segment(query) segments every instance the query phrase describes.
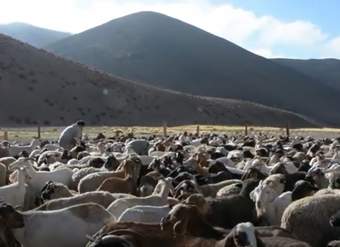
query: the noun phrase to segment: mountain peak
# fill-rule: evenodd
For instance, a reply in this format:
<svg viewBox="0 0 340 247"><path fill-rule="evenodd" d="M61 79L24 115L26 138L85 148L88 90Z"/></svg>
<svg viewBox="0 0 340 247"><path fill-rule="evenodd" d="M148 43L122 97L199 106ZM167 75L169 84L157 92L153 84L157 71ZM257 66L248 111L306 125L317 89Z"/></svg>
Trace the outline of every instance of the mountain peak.
<svg viewBox="0 0 340 247"><path fill-rule="evenodd" d="M340 97L333 90L298 72L254 54L230 42L177 19L155 12L138 12L109 22L53 44L47 48L58 54L124 78L147 83L159 87L197 95L246 100L272 106L299 113L321 121L334 124L340 122L340 115L336 107L340 102ZM318 98L318 107L307 102L314 102ZM322 110L327 108L329 112Z"/></svg>

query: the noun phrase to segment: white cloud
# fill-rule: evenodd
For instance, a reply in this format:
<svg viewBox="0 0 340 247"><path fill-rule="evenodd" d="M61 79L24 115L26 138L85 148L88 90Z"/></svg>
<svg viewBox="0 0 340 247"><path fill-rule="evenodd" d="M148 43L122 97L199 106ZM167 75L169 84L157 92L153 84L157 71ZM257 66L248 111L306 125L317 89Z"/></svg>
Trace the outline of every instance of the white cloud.
<svg viewBox="0 0 340 247"><path fill-rule="evenodd" d="M256 49L252 49L252 53L253 52L256 54L266 58L280 58L284 57L289 58L283 54L280 54L276 53L272 50L268 48L254 48Z"/></svg>
<svg viewBox="0 0 340 247"><path fill-rule="evenodd" d="M253 12L236 7L228 3L214 4L207 0L174 0L170 1L160 0L62 0L55 1L41 0L24 1L20 0L0 0L1 12L0 23L18 21L27 22L39 26L76 33L96 26L115 18L139 11L147 10L161 12L197 26L218 36L225 38L254 52L267 57L272 57L280 54L287 56L291 55L292 51L301 49L308 53L321 57L327 54L335 54L334 56L340 57L339 46L339 39L332 38L313 23L302 20L297 20L289 22L282 21L272 16L257 16Z"/></svg>
<svg viewBox="0 0 340 247"><path fill-rule="evenodd" d="M325 45L322 53L321 56L325 58L328 57L335 57L340 58L340 36L338 36L328 41Z"/></svg>

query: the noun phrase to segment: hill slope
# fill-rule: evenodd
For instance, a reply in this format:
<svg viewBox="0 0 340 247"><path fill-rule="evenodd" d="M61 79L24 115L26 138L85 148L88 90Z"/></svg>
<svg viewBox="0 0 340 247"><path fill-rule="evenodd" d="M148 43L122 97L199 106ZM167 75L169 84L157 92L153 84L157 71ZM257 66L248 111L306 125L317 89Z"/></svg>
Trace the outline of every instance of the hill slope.
<svg viewBox="0 0 340 247"><path fill-rule="evenodd" d="M326 85L330 86L340 91L340 60L336 59L312 59L308 60L290 59L283 59L271 59L275 62L277 62L280 64L296 70L312 78L321 82Z"/></svg>
<svg viewBox="0 0 340 247"><path fill-rule="evenodd" d="M340 96L328 87L322 87L312 79L300 73L249 52L221 38L215 36L195 27L170 17L161 14L150 12L141 12L117 19L79 34L68 37L46 48L58 54L122 77L148 83L160 87L200 95L247 100L300 113L326 123L335 125L340 123L340 113L337 108L340 103Z"/></svg>
<svg viewBox="0 0 340 247"><path fill-rule="evenodd" d="M23 23L10 23L12 24L0 25L0 33L2 33L24 42L25 42L38 48L44 47L50 44L67 37L72 35L68 33L51 30L38 27Z"/></svg>
<svg viewBox="0 0 340 247"><path fill-rule="evenodd" d="M199 97L155 88L113 77L106 74L90 70L81 65L55 56L42 50L37 49L6 36L0 34L0 125L62 125L82 118L92 125L160 125L163 121L167 121L169 125L194 123L209 124L242 124L246 122L257 125L278 126L284 126L288 121L293 126L308 126L313 125L299 116L288 112L250 103L233 100Z"/></svg>

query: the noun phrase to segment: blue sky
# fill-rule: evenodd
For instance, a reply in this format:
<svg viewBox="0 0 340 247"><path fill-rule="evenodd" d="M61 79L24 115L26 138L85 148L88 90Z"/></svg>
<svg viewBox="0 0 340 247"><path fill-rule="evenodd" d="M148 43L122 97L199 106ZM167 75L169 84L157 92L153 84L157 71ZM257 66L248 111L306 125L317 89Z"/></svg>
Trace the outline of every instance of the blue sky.
<svg viewBox="0 0 340 247"><path fill-rule="evenodd" d="M312 58L325 58L329 57L340 58L340 31L339 24L340 0L206 0L60 0L56 1L48 0L31 0L27 1L17 0L0 0L1 8L0 23L18 22L24 22L43 27L75 33L91 28L113 19L119 17L139 11L149 10L164 13L194 25L214 34L229 40L257 54L267 57Z"/></svg>
<svg viewBox="0 0 340 247"><path fill-rule="evenodd" d="M322 29L334 35L340 34L339 25L338 26L340 19L339 15L340 9L340 0L324 0L326 1L318 0L242 0L244 1L236 0L231 0L225 1L217 0L213 0L213 2L218 3L223 3L228 2L242 8L252 11L258 15L271 15L275 17L284 21L293 21L298 19L302 19L316 24Z"/></svg>

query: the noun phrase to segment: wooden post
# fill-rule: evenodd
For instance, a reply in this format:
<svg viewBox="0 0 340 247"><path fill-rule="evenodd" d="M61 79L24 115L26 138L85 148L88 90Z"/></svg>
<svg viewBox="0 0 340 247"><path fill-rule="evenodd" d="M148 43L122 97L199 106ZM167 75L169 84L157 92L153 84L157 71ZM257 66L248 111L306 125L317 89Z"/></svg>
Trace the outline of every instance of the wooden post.
<svg viewBox="0 0 340 247"><path fill-rule="evenodd" d="M286 135L289 139L290 135L290 132L289 125L287 122L286 129Z"/></svg>
<svg viewBox="0 0 340 247"><path fill-rule="evenodd" d="M245 129L244 132L245 136L248 136L248 127L249 126L245 125Z"/></svg>
<svg viewBox="0 0 340 247"><path fill-rule="evenodd" d="M119 138L120 134L120 130L115 130L115 138Z"/></svg>
<svg viewBox="0 0 340 247"><path fill-rule="evenodd" d="M196 130L196 135L197 137L200 136L200 127L201 126L197 125Z"/></svg>
<svg viewBox="0 0 340 247"><path fill-rule="evenodd" d="M167 123L165 122L163 122L163 136L166 137L167 137Z"/></svg>
<svg viewBox="0 0 340 247"><path fill-rule="evenodd" d="M4 131L4 140L8 141L8 131Z"/></svg>
<svg viewBox="0 0 340 247"><path fill-rule="evenodd" d="M37 138L40 139L41 139L41 128L39 125L37 128Z"/></svg>

